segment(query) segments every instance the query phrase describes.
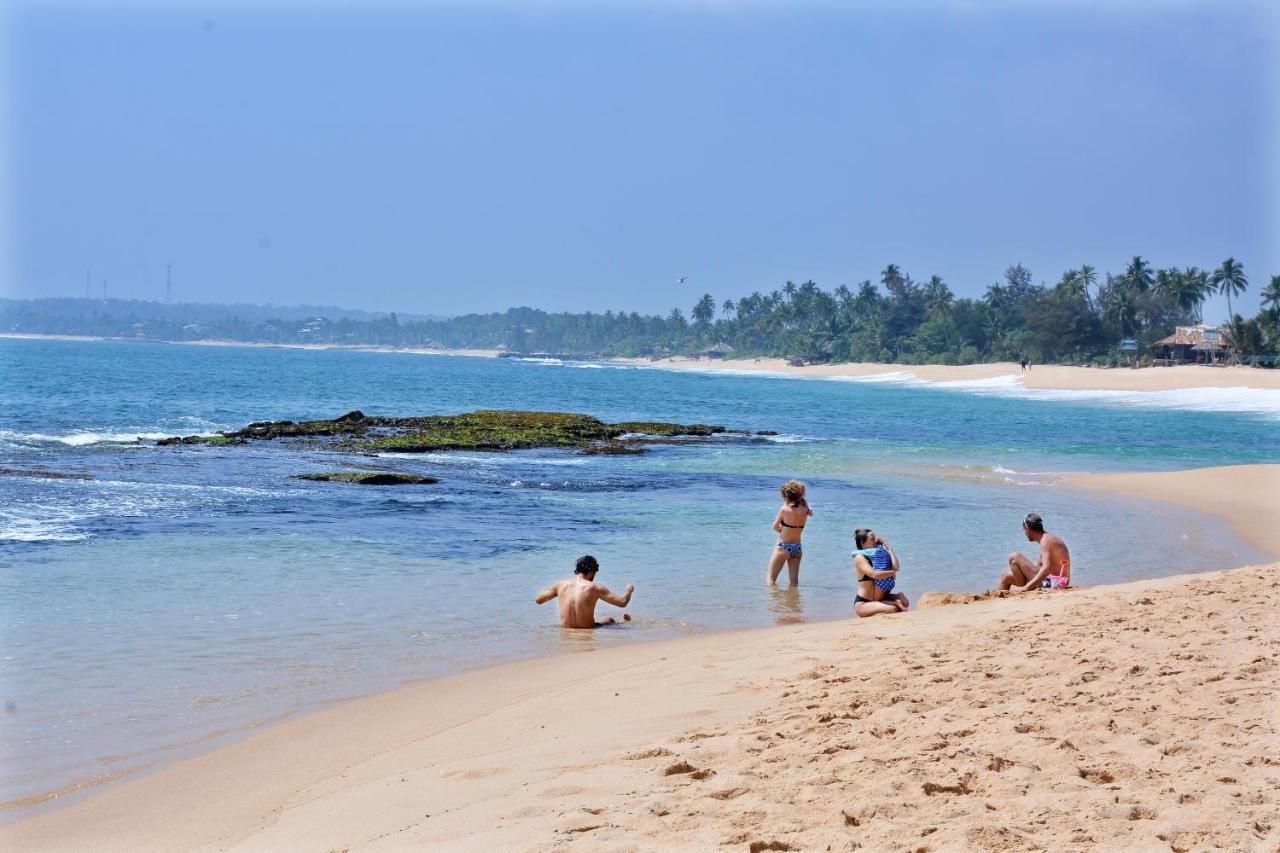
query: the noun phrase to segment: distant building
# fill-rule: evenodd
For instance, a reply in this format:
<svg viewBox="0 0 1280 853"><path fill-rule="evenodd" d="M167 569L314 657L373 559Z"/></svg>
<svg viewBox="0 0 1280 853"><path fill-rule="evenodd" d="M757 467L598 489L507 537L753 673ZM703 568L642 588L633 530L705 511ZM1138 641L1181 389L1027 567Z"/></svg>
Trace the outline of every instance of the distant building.
<svg viewBox="0 0 1280 853"><path fill-rule="evenodd" d="M146 336L144 323L141 322L133 324L134 337L140 339L144 339Z"/></svg>
<svg viewBox="0 0 1280 853"><path fill-rule="evenodd" d="M720 342L715 345L705 348L698 353L699 356L711 359L722 359L727 357L734 352L734 348L723 342Z"/></svg>
<svg viewBox="0 0 1280 853"><path fill-rule="evenodd" d="M1223 336L1219 327L1202 324L1175 327L1175 333L1152 344L1152 356L1157 361L1176 364L1197 363L1215 363L1223 359L1230 350L1230 344Z"/></svg>

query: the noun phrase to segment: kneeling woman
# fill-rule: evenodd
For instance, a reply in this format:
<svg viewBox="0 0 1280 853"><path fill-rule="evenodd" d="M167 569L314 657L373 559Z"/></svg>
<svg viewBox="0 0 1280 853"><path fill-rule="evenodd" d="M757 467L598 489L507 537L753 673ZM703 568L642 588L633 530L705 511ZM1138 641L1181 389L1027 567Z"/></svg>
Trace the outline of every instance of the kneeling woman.
<svg viewBox="0 0 1280 853"><path fill-rule="evenodd" d="M854 556L854 566L857 584L854 612L859 618L883 614L904 612L910 607L906 594L891 592L899 567L899 560L891 545L878 537L870 529L857 529L854 535L857 551ZM873 552L881 549L880 559L874 554L868 555L862 551ZM879 570L875 567L877 563L883 565Z"/></svg>

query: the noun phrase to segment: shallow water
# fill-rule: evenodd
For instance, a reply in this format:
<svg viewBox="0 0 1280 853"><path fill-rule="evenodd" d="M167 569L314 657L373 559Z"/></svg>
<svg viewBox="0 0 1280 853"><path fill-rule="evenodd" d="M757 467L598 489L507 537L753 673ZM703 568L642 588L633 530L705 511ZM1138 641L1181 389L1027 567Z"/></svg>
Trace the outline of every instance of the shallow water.
<svg viewBox="0 0 1280 853"><path fill-rule="evenodd" d="M1055 484L1063 471L1166 469L1273 460L1280 427L1267 391L1206 402L1199 397L1023 393L1008 387L930 387L899 381L818 381L414 354L0 339L0 467L86 474L91 481L0 476L0 596L3 632L0 800L13 801L108 773L148 766L232 736L246 726L341 699L494 662L727 628L846 617L852 596L848 537L853 526L872 526L892 541L904 559L901 589L982 589L991 583L1010 549L1032 550L1019 531L1020 516L1033 508L1071 543L1078 582L1093 583L1235 565L1260 556L1207 517L1161 505L1066 490ZM226 448L158 448L133 437L210 432L264 419L330 417L358 408L370 414L447 413L488 407L581 411L607 419L666 419L781 432L775 437L656 448L639 458L554 453L393 455L373 460L268 444ZM532 596L586 551L600 556L606 584L637 584L630 626L583 636L559 631L552 605L537 609ZM762 582L779 482L793 476L807 480L816 514L806 532L802 588L795 593L766 590ZM331 468L341 460L439 476L439 485L388 489L293 481L288 475Z"/></svg>

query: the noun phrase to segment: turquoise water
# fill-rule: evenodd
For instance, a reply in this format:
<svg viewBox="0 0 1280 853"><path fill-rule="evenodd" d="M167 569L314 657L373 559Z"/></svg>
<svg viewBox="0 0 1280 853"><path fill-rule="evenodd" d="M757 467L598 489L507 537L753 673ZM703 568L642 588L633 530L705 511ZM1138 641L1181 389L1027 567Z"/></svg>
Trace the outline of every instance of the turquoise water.
<svg viewBox="0 0 1280 853"><path fill-rule="evenodd" d="M253 724L401 684L506 660L724 629L848 617L853 592L848 554L851 528L870 525L894 542L903 559L902 590L981 589L991 584L1010 549L1031 550L1018 525L1032 508L1071 543L1078 581L1090 583L1233 565L1260 557L1210 518L1164 506L1068 490L1057 483L1062 472L1178 468L1276 460L1280 399L1275 392L1124 394L1028 392L1006 381L935 387L892 381L820 381L671 372L657 369L391 353L184 346L141 343L0 340L0 468L87 474L83 481L0 475L0 596L3 630L0 800L11 802L107 774L152 766L223 741ZM385 467L440 477L436 487L382 489L295 481L289 475L371 460L270 444L228 448L160 448L134 437L209 432L263 419L331 417L356 408L370 414L448 413L486 407L580 411L608 419L665 419L780 432L773 438L660 447L640 457L592 457L563 452L433 454L372 459ZM601 558L603 583L637 586L631 626L584 635L556 628L554 606L535 607L532 596L587 551ZM779 484L792 476L808 481L814 509L799 592L769 591L762 584Z"/></svg>

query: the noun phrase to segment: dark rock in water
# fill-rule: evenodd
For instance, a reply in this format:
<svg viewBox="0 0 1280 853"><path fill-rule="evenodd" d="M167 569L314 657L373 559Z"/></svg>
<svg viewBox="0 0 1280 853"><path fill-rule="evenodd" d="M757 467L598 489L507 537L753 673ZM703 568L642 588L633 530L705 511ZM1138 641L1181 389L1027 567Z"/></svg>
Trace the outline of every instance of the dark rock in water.
<svg viewBox="0 0 1280 853"><path fill-rule="evenodd" d="M779 433L775 431L767 430L760 430L753 433L757 436L777 436Z"/></svg>
<svg viewBox="0 0 1280 853"><path fill-rule="evenodd" d="M583 449L583 453L595 455L636 455L645 453L644 448L636 444L616 441L609 441L591 445Z"/></svg>
<svg viewBox="0 0 1280 853"><path fill-rule="evenodd" d="M184 445L198 445L221 446L244 443L244 439L228 434L219 434L210 436L193 435L182 437L172 437L160 439L156 442L157 446Z"/></svg>
<svg viewBox="0 0 1280 853"><path fill-rule="evenodd" d="M637 433L652 436L672 437L679 436L704 436L727 432L723 426L713 426L701 424L684 425L675 423L659 422L623 422L612 425L626 433Z"/></svg>
<svg viewBox="0 0 1280 853"><path fill-rule="evenodd" d="M439 482L437 478L417 475L383 471L360 471L358 472L333 472L293 475L294 479L325 482L340 482L367 485L411 485L434 484Z"/></svg>
<svg viewBox="0 0 1280 853"><path fill-rule="evenodd" d="M93 480L92 475L79 473L71 473L52 471L41 469L13 469L0 467L0 476L25 477L68 480Z"/></svg>
<svg viewBox="0 0 1280 853"><path fill-rule="evenodd" d="M414 453L451 450L497 451L542 448L563 448L595 453L643 453L639 445L709 438L721 434L748 435L719 426L638 421L609 424L589 416L575 413L484 410L464 414L402 418L370 416L356 410L332 420L253 422L243 429L212 437L189 436L161 439L157 445L204 444L237 444L255 440L288 439L339 439L332 446L347 453L386 452Z"/></svg>

